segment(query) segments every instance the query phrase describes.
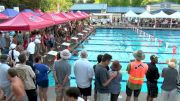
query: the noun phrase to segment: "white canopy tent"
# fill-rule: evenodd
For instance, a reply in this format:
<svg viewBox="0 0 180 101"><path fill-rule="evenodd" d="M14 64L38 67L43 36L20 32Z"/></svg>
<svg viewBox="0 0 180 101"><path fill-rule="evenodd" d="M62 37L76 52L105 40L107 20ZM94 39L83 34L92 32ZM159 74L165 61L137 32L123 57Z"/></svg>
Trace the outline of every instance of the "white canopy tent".
<svg viewBox="0 0 180 101"><path fill-rule="evenodd" d="M139 16L137 14L130 10L131 11L128 11L125 15L125 17L133 18L137 18Z"/></svg>
<svg viewBox="0 0 180 101"><path fill-rule="evenodd" d="M169 18L171 17L162 11L160 11L160 12L154 15L153 16L153 17L158 18Z"/></svg>
<svg viewBox="0 0 180 101"><path fill-rule="evenodd" d="M147 11L143 12L143 13L139 15L139 18L155 18L154 15L151 14Z"/></svg>
<svg viewBox="0 0 180 101"><path fill-rule="evenodd" d="M176 12L172 14L171 13L170 18L175 19L180 19L180 12Z"/></svg>

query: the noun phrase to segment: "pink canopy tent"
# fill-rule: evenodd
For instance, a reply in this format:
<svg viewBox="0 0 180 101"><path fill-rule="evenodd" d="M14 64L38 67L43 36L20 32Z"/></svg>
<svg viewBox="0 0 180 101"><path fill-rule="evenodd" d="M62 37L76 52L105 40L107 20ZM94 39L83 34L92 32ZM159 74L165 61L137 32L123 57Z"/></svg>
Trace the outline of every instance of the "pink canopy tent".
<svg viewBox="0 0 180 101"><path fill-rule="evenodd" d="M39 9L34 10L34 12L39 16L43 15L44 13Z"/></svg>
<svg viewBox="0 0 180 101"><path fill-rule="evenodd" d="M44 13L41 17L45 19L50 20L55 22L55 24L60 24L68 22L69 20L63 17L61 17L53 13Z"/></svg>
<svg viewBox="0 0 180 101"><path fill-rule="evenodd" d="M72 12L68 12L67 14L74 17L78 20L82 19L82 16L80 16Z"/></svg>
<svg viewBox="0 0 180 101"><path fill-rule="evenodd" d="M83 18L87 18L88 17L81 12L82 11L78 11L75 13Z"/></svg>
<svg viewBox="0 0 180 101"><path fill-rule="evenodd" d="M8 19L9 17L8 16L1 13L0 14L0 19Z"/></svg>
<svg viewBox="0 0 180 101"><path fill-rule="evenodd" d="M90 17L89 14L88 14L84 12L81 13L84 14L86 17Z"/></svg>
<svg viewBox="0 0 180 101"><path fill-rule="evenodd" d="M66 14L68 13L62 12L58 14L61 16L63 16L67 18L71 21L75 21L76 19L76 17Z"/></svg>
<svg viewBox="0 0 180 101"><path fill-rule="evenodd" d="M45 28L53 25L53 22L49 20L44 19L29 12L21 12L21 13L17 15L17 16L12 19L9 20L5 22L0 24L0 30L4 30L9 31L13 30L26 31L31 31L37 29Z"/></svg>

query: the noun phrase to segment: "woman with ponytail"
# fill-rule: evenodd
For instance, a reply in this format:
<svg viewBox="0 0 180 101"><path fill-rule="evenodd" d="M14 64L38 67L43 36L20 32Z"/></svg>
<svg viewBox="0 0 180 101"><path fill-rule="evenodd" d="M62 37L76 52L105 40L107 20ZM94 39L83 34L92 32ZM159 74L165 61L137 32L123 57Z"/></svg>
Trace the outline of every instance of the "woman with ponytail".
<svg viewBox="0 0 180 101"><path fill-rule="evenodd" d="M16 50L16 44L12 43L10 46L9 56L13 62L17 63L18 62L19 62L18 56L21 54Z"/></svg>

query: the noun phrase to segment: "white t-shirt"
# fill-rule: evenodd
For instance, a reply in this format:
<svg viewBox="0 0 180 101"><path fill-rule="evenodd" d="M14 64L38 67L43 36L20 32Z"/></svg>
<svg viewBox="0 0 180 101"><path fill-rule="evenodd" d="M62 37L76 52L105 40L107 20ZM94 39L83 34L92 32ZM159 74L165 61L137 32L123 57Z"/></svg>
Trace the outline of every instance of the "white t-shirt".
<svg viewBox="0 0 180 101"><path fill-rule="evenodd" d="M27 50L30 54L34 54L35 52L35 43L34 42L30 42L28 45Z"/></svg>
<svg viewBox="0 0 180 101"><path fill-rule="evenodd" d="M75 62L74 68L74 72L76 79L76 80L78 87L82 88L86 88L90 87L91 84L90 79L93 78L94 74L93 65L86 59L80 58L82 59L80 59L76 61Z"/></svg>
<svg viewBox="0 0 180 101"><path fill-rule="evenodd" d="M86 101L80 97L78 97L77 101Z"/></svg>
<svg viewBox="0 0 180 101"><path fill-rule="evenodd" d="M15 62L19 62L19 59L18 58L20 54L21 53L15 50L14 51L13 49ZM9 55L12 59L12 50L9 51Z"/></svg>

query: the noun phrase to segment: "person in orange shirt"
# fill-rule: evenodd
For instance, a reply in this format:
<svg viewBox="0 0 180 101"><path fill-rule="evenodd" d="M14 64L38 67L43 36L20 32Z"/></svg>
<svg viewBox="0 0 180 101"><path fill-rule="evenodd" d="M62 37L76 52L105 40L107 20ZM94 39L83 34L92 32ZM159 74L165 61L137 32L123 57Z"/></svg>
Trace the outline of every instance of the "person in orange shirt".
<svg viewBox="0 0 180 101"><path fill-rule="evenodd" d="M132 62L128 64L127 71L129 75L128 84L127 82L126 90L126 94L127 96L126 101L130 101L132 93L134 92L134 101L138 101L138 97L141 91L142 84L144 83L144 78L146 73L148 69L148 65L145 63L144 63L140 61L145 59L145 55L143 51L141 50L139 50L133 53L134 58L135 56L135 61Z"/></svg>

